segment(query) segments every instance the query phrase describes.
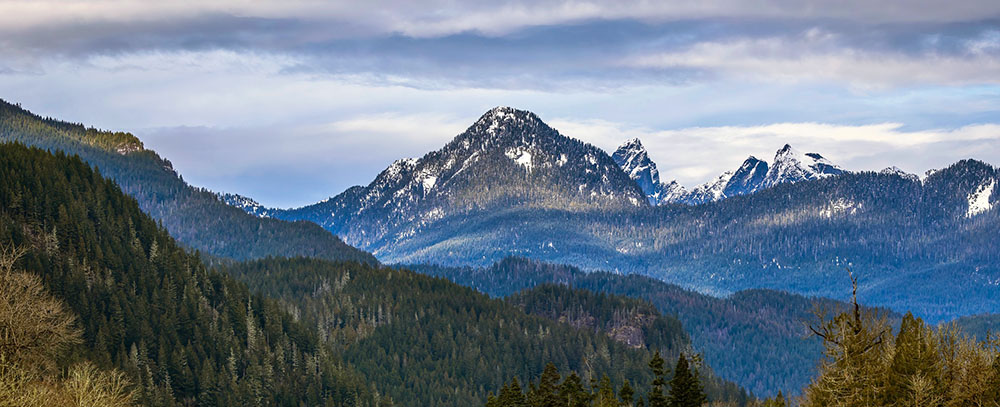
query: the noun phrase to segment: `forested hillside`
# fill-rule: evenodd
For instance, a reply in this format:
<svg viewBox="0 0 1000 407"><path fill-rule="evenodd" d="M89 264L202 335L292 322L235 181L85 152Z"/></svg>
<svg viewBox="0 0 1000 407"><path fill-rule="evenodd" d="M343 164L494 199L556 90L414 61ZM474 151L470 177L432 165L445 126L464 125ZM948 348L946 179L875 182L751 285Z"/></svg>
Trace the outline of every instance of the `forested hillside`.
<svg viewBox="0 0 1000 407"><path fill-rule="evenodd" d="M525 314L520 308L442 279L425 276L410 271L353 264L339 264L313 259L271 259L238 264L226 270L266 295L278 298L307 325L316 326L343 358L395 400L406 400L417 405L476 405L490 392L497 392L510 377L519 377L523 382L541 373L547 363L553 363L562 372L577 371L586 382L593 378L592 371L607 374L618 387L627 379L637 386L650 382L652 376L646 367L655 350L674 355L688 342L678 323L656 313L650 314L649 341L642 346L634 346L608 335L606 331L585 327L578 328L549 319ZM739 387L712 377L707 371L703 379L710 399L746 403L747 395ZM597 314L628 314L636 309L634 301L608 297L602 306L579 305ZM589 297L584 293L563 293L569 296Z"/></svg>
<svg viewBox="0 0 1000 407"><path fill-rule="evenodd" d="M80 159L14 144L0 144L0 245L28 249L15 267L41 277L46 289L63 302L77 318L83 341L72 348L64 364L85 359L103 368L114 368L124 372L134 387L140 405L341 405L375 405L378 399L367 381L333 357L311 326L298 322L279 303L251 293L245 286L228 276L206 268L199 258L178 245L157 223L141 211L137 203Z"/></svg>
<svg viewBox="0 0 1000 407"><path fill-rule="evenodd" d="M819 340L809 337L805 324L816 317L812 312L817 308L833 311L844 308L844 303L768 290L754 290L742 291L724 298L712 297L647 277L599 272L585 273L571 266L553 265L520 258L509 258L485 268L454 268L430 266L410 266L416 271L445 278L495 296L508 296L525 289L551 283L566 285L576 288L642 299L655 306L661 314L678 318L690 336L694 348L704 353L706 364L722 377L735 382L760 396L774 395L779 391L794 392L802 388L815 373L816 361L823 355ZM843 289L850 294L850 282L846 270L843 275Z"/></svg>
<svg viewBox="0 0 1000 407"><path fill-rule="evenodd" d="M302 255L338 260L375 261L371 255L344 244L341 240L313 224L305 222L290 223L272 219L261 219L225 204L213 193L190 186L172 169L170 162L150 150L144 149L140 140L129 133L104 131L38 116L0 99L0 141L15 141L53 151L60 151L78 155L91 166L98 167L103 175L112 179L128 194L134 197L145 212L161 223L182 244L213 255L238 259Z"/></svg>
<svg viewBox="0 0 1000 407"><path fill-rule="evenodd" d="M619 342L634 348L644 348L659 352L669 359L675 359L683 352L694 353L690 340L680 321L671 316L664 316L648 301L596 292L588 290L573 289L563 285L545 284L510 296L505 300L530 314L540 316L577 327L606 335Z"/></svg>

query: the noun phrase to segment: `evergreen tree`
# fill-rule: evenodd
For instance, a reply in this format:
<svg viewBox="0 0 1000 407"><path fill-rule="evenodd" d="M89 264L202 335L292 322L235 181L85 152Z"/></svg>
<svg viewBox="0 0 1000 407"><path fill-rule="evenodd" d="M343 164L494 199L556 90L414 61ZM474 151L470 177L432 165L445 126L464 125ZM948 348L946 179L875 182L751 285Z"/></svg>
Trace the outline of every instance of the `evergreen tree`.
<svg viewBox="0 0 1000 407"><path fill-rule="evenodd" d="M670 389L668 397L670 407L699 407L708 400L697 377L689 367L687 359L682 353L679 358L674 371L674 375L670 382Z"/></svg>
<svg viewBox="0 0 1000 407"><path fill-rule="evenodd" d="M762 403L762 407L787 407L787 402L780 390L777 395L773 397L765 399Z"/></svg>
<svg viewBox="0 0 1000 407"><path fill-rule="evenodd" d="M666 376L665 363L658 350L648 364L652 372L654 377L651 383L651 388L647 396L649 403L649 407L668 407L668 400L664 393L664 388L666 384L665 374Z"/></svg>
<svg viewBox="0 0 1000 407"><path fill-rule="evenodd" d="M818 327L810 327L814 334L822 338L826 346L826 358L820 366L821 375L805 390L805 406L845 406L876 405L880 402L884 384L884 356L887 350L886 336L891 334L887 321L884 316L880 316L872 312L862 310L856 299L857 282L852 273L851 277L854 293L852 311L842 313L829 320L822 320Z"/></svg>
<svg viewBox="0 0 1000 407"><path fill-rule="evenodd" d="M903 319L895 343L895 353L888 370L887 381L884 396L886 403L901 400L907 400L927 402L942 399L943 385L941 367L938 362L938 350L930 331L919 318L914 318L912 314L908 312Z"/></svg>
<svg viewBox="0 0 1000 407"><path fill-rule="evenodd" d="M527 407L528 405L518 379L514 377L509 385L504 387L501 391L499 402L502 407Z"/></svg>
<svg viewBox="0 0 1000 407"><path fill-rule="evenodd" d="M610 378L606 375L604 375L599 382L594 400L594 407L619 407L620 404L612 386Z"/></svg>
<svg viewBox="0 0 1000 407"><path fill-rule="evenodd" d="M561 385L560 388L560 396L565 406L570 407L588 407L591 399L590 395L585 388L580 377L574 372L569 374Z"/></svg>
<svg viewBox="0 0 1000 407"><path fill-rule="evenodd" d="M558 392L559 388L560 375L557 369L553 363L547 363L537 385L528 395L528 401L532 407L558 407L562 405Z"/></svg>
<svg viewBox="0 0 1000 407"><path fill-rule="evenodd" d="M625 380L619 392L619 395L622 401L623 407L632 407L633 405L634 390L632 388L628 380Z"/></svg>

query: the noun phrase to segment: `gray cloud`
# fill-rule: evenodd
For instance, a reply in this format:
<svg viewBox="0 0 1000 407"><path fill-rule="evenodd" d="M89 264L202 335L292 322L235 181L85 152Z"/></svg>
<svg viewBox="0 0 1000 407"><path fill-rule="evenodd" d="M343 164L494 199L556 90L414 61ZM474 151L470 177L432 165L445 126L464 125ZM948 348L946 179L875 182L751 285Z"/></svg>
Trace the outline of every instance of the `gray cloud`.
<svg viewBox="0 0 1000 407"><path fill-rule="evenodd" d="M369 181L393 159L422 154L443 144L491 106L506 105L532 110L571 135L611 149L626 135L650 136L674 134L658 151L687 151L686 158L732 157L715 165L660 164L695 184L737 164L747 153L769 155L784 142L798 142L849 164L882 163L879 159L847 156L843 152L883 145L872 141L842 141L830 146L797 134L758 135L767 149L757 152L720 143L693 129L732 128L734 132L779 123L830 125L849 133L886 122L903 124L892 131L902 134L938 129L962 129L978 123L996 123L1000 113L1000 3L993 1L771 1L711 0L700 2L599 1L384 1L374 5L365 2L269 1L67 1L0 2L0 96L46 115L105 128L133 131L174 162L188 180L202 186L254 196L268 204L286 206L305 204ZM885 163L921 169L974 150L990 161L997 149L995 140L943 139L896 155L882 148ZM687 129L682 135L663 129Z"/></svg>
<svg viewBox="0 0 1000 407"><path fill-rule="evenodd" d="M814 66L835 62L854 69L819 77L824 80L861 80L892 85L915 83L950 83L953 78L992 83L1000 10L993 2L956 4L875 2L820 2L772 1L751 7L740 1L718 0L697 3L601 2L388 2L375 8L354 2L272 2L152 3L145 2L75 3L46 9L43 2L0 4L0 52L12 70L44 70L46 60L66 58L83 63L95 56L127 56L134 53L225 50L279 55L298 61L287 72L354 76L369 83L423 87L474 87L540 89L571 87L613 88L651 82L685 84L755 71L773 71L784 77L792 71L815 72ZM899 70L910 70L917 63L946 61L934 68L934 75L901 75ZM871 61L880 71L862 70L865 61ZM828 38L809 38L818 31ZM876 64L884 56L891 64Z"/></svg>

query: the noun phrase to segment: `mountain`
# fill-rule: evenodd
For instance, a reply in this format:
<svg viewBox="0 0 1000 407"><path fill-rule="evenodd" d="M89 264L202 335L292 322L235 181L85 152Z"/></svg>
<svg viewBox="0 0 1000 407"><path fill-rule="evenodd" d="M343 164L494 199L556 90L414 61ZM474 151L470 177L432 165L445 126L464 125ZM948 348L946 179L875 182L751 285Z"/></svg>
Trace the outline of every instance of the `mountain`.
<svg viewBox="0 0 1000 407"><path fill-rule="evenodd" d="M217 197L223 202L229 205L240 209L256 217L265 218L270 218L271 209L268 208L262 205L253 199L242 195L230 193L216 193Z"/></svg>
<svg viewBox="0 0 1000 407"><path fill-rule="evenodd" d="M290 220L310 220L343 237L350 243L379 255L393 252L396 245L416 235L427 226L453 217L471 217L477 214L510 208L552 209L576 211L604 208L641 207L648 205L644 193L617 165L612 158L597 147L564 136L544 123L534 113L498 106L485 113L473 125L442 148L417 159L401 159L393 163L367 186L354 187L326 201L298 209L267 211L273 217Z"/></svg>
<svg viewBox="0 0 1000 407"><path fill-rule="evenodd" d="M62 301L74 313L83 341L68 352L67 359L87 360L100 367L115 368L125 374L136 393L137 405L164 406L199 405L345 405L374 406L380 399L370 384L358 373L328 352L313 327L302 323L276 301L257 295L229 276L207 268L199 257L186 251L113 182L101 176L79 158L9 143L0 145L0 246L5 255L15 246L28 250L16 267L40 277L46 289ZM4 386L10 385L5 364ZM105 405L97 400L80 404Z"/></svg>
<svg viewBox="0 0 1000 407"><path fill-rule="evenodd" d="M693 188L690 193L676 197L671 201L660 201L664 203L674 202L695 205L716 201L735 196L751 194L784 183L792 183L818 179L844 173L842 169L816 153L802 153L787 144L778 150L771 165L764 161L752 156L746 159L736 171L727 171L714 180Z"/></svg>
<svg viewBox="0 0 1000 407"><path fill-rule="evenodd" d="M635 181L646 196L650 204L655 205L672 201L686 194L683 187L675 182L665 184L661 183L656 165L649 157L646 150L637 137L625 142L612 154L612 158L616 163L631 179Z"/></svg>
<svg viewBox="0 0 1000 407"><path fill-rule="evenodd" d="M783 183L791 183L818 179L844 173L843 169L816 153L802 153L787 144L776 153L773 163L768 170L761 183L757 189L768 188Z"/></svg>
<svg viewBox="0 0 1000 407"><path fill-rule="evenodd" d="M579 212L509 208L466 218L452 218L426 227L384 258L394 262L485 266L511 255L595 270L645 274L701 292L722 295L750 288L766 288L847 300L844 291L836 289L844 280L848 266L862 279L858 297L868 304L912 311L931 321L999 310L1000 247L991 233L1000 233L1000 213L996 210L998 170L988 164L967 159L935 173L922 182L898 175L869 172L850 173L808 181L780 184L755 193L695 206L671 205L653 207Z"/></svg>
<svg viewBox="0 0 1000 407"><path fill-rule="evenodd" d="M787 144L776 152L772 165L751 155L737 170L725 172L713 180L687 191L675 181L664 183L660 181L658 169L639 139L630 139L617 148L612 157L622 170L638 184L652 205L675 203L694 205L717 201L734 196L751 194L774 185L811 180L842 174L843 170L816 153L802 153Z"/></svg>
<svg viewBox="0 0 1000 407"><path fill-rule="evenodd" d="M93 167L99 168L102 175L112 178L128 194L134 197L145 212L164 225L171 235L188 247L216 256L238 259L262 258L269 256L314 256L334 260L348 260L375 263L373 256L349 246L335 236L315 225L304 222L292 223L274 219L262 219L226 204L212 192L190 186L174 171L170 162L143 146L141 141L130 133L105 131L38 116L0 99L0 141L21 143L53 151L61 151L79 156Z"/></svg>

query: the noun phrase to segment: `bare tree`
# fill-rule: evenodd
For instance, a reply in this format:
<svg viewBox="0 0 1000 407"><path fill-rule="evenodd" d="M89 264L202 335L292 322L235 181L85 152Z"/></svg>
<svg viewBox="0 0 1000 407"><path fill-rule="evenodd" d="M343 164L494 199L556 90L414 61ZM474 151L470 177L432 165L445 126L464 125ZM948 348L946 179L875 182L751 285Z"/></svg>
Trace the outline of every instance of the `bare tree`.
<svg viewBox="0 0 1000 407"><path fill-rule="evenodd" d="M75 318L65 307L61 301L48 293L39 277L33 274L14 270L14 265L25 252L23 248L0 244L0 362L41 369L52 368L54 358L68 346L80 341L81 335L75 324Z"/></svg>

